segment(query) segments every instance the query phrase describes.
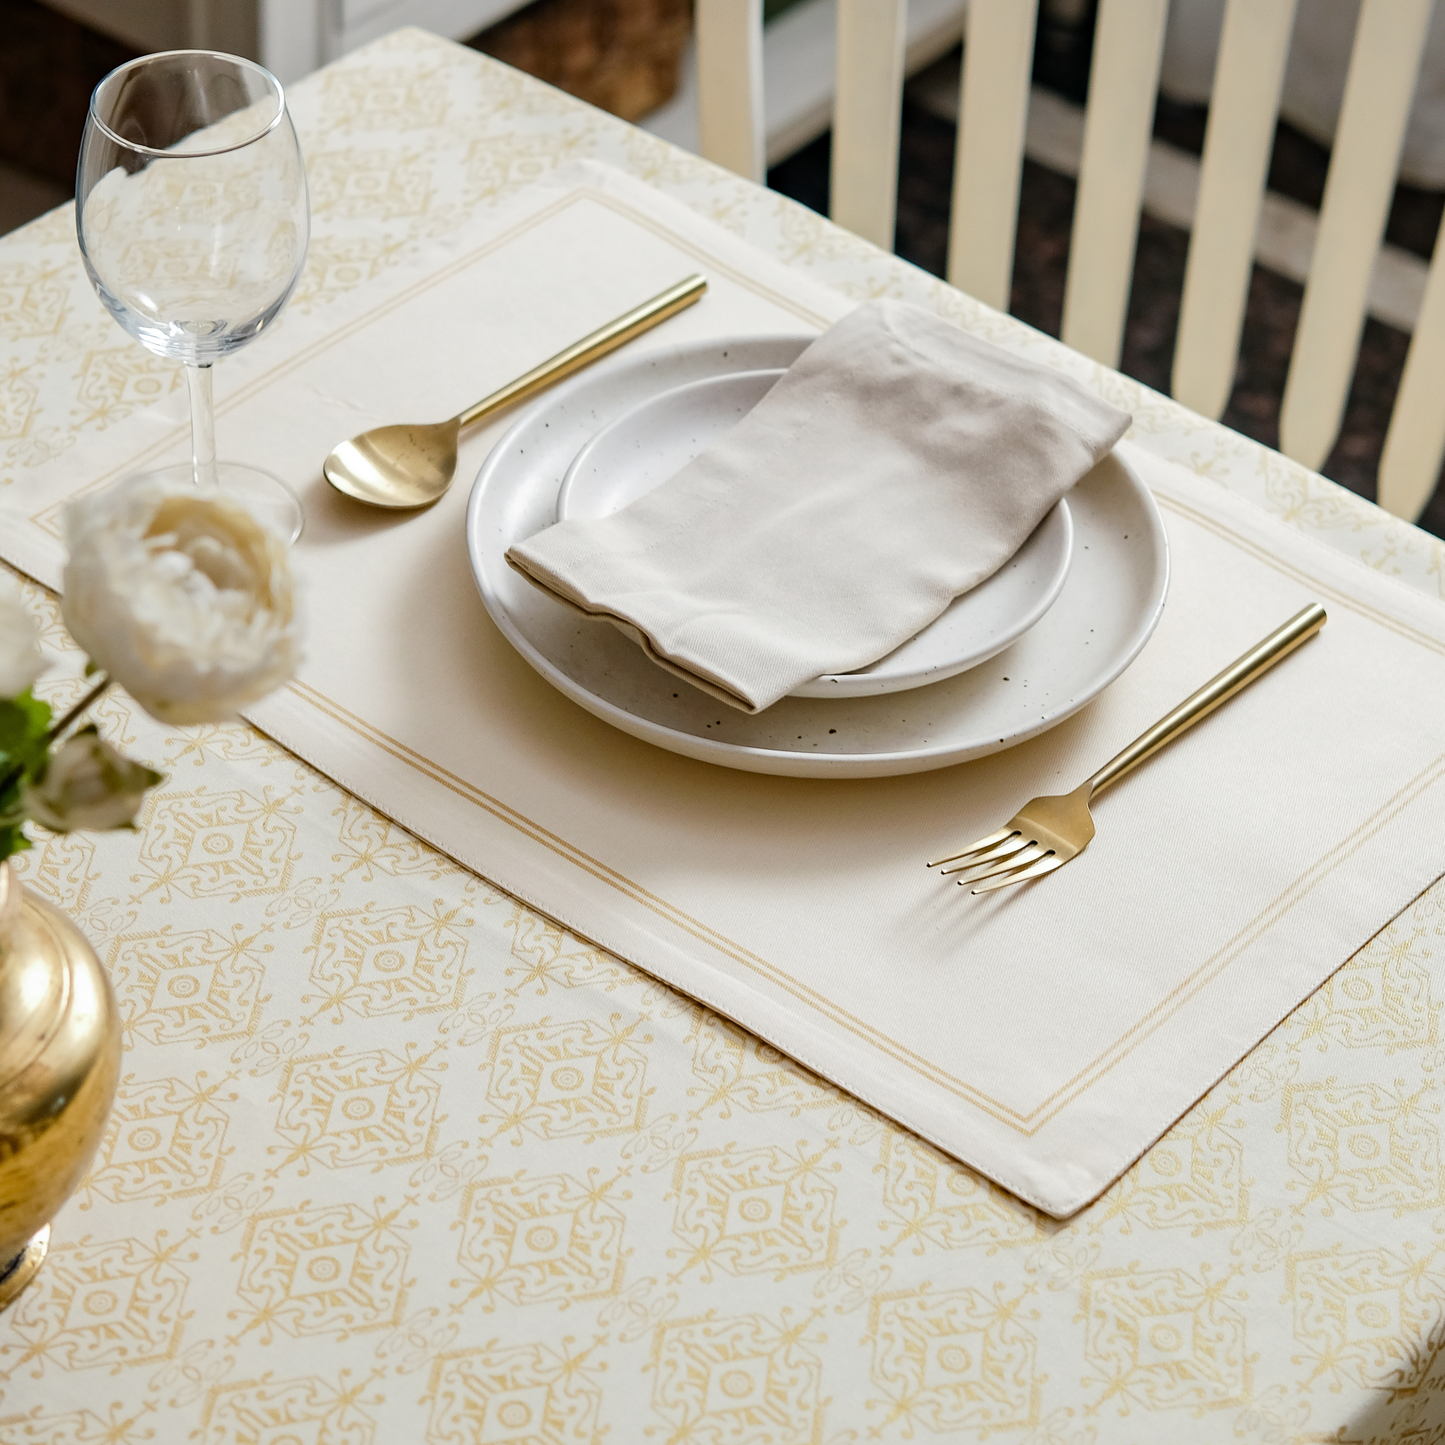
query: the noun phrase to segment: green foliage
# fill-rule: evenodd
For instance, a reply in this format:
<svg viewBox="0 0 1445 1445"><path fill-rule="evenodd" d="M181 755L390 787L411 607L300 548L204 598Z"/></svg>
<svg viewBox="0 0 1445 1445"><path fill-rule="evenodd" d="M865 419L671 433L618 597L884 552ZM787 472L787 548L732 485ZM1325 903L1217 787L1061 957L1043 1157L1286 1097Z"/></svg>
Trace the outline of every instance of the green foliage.
<svg viewBox="0 0 1445 1445"><path fill-rule="evenodd" d="M20 797L23 783L43 778L48 762L48 731L51 721L51 710L48 704L35 698L28 689L12 700L0 700L0 860L31 846L21 829Z"/></svg>

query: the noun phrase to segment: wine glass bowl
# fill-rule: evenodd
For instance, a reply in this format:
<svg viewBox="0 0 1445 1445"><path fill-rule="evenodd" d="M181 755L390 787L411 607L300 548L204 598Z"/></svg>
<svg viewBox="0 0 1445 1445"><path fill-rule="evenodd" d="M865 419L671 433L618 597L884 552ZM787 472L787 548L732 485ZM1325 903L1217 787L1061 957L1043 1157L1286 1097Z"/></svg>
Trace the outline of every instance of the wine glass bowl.
<svg viewBox="0 0 1445 1445"><path fill-rule="evenodd" d="M239 491L285 534L300 532L300 505L280 481L261 472L239 481L237 464L215 465L209 367L253 339L276 318L299 280L309 237L309 205L302 155L279 82L263 67L238 57L205 51L176 51L141 57L111 72L93 92L77 170L76 225L84 264L99 297L120 326L154 353L184 362L191 385L194 481Z"/></svg>

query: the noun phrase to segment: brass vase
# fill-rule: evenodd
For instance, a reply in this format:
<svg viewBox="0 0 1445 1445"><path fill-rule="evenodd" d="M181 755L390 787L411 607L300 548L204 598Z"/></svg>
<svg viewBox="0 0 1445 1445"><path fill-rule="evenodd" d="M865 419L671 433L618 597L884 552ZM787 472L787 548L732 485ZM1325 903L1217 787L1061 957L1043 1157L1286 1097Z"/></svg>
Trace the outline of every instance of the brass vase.
<svg viewBox="0 0 1445 1445"><path fill-rule="evenodd" d="M49 1241L49 1223L80 1181L103 1134L118 1079L121 1052L119 1021L108 977L89 943L64 914L22 887L7 860L0 863L0 1311L13 1302L39 1270Z"/></svg>

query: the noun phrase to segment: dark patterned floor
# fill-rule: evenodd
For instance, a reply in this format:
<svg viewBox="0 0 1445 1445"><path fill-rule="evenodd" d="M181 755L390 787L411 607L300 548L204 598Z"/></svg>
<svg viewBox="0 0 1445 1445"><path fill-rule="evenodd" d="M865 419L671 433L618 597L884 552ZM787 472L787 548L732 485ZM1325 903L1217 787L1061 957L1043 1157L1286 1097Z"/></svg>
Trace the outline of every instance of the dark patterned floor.
<svg viewBox="0 0 1445 1445"><path fill-rule="evenodd" d="M1268 445L1277 446L1279 406L1303 293L1299 285L1257 266L1253 272L1235 385L1223 422ZM1028 161L1024 169L1010 311L1050 335L1059 335L1075 188L1072 180ZM1160 391L1168 390L1189 233L1143 216L1120 369ZM955 131L954 126L911 104L904 109L896 248L900 255L938 276L944 272ZM1365 497L1374 497L1376 469L1410 337L1394 328L1368 320L1341 433L1323 472ZM1329 152L1286 126L1280 127L1271 168L1270 188L1316 207L1322 195ZM1387 239L1428 259L1432 251L1445 196L1400 186L1392 212ZM827 212L829 141L827 135L771 170L769 184L815 209ZM1161 105L1155 134L1197 154L1202 147L1205 112L1201 108ZM1439 488L1419 524L1445 537L1445 488Z"/></svg>

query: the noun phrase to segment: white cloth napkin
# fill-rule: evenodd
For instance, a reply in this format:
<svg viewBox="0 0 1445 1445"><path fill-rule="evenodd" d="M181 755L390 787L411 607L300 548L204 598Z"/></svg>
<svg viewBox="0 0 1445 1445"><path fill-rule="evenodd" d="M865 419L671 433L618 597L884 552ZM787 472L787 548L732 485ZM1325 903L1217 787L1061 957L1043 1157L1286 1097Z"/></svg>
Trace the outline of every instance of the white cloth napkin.
<svg viewBox="0 0 1445 1445"><path fill-rule="evenodd" d="M663 666L734 707L757 713L816 675L853 671L889 654L1005 563L1064 494L1114 446L1131 418L1070 379L980 340L918 306L883 299L861 306L819 337L735 429L662 486L607 519L564 521L510 548L511 565L568 605L619 626Z"/></svg>

